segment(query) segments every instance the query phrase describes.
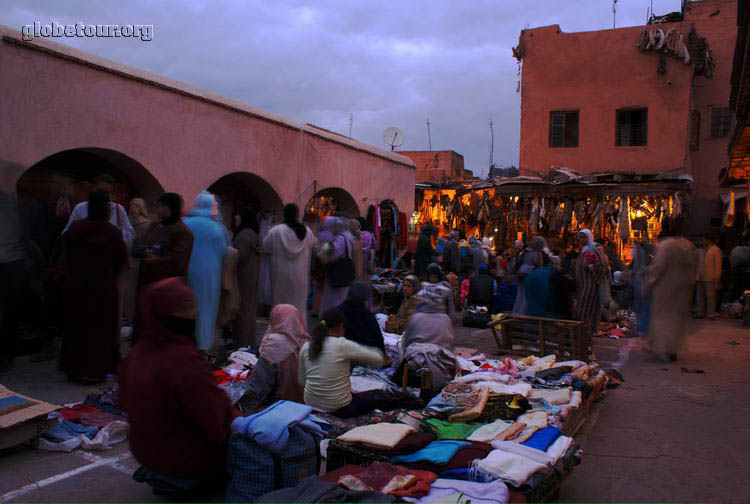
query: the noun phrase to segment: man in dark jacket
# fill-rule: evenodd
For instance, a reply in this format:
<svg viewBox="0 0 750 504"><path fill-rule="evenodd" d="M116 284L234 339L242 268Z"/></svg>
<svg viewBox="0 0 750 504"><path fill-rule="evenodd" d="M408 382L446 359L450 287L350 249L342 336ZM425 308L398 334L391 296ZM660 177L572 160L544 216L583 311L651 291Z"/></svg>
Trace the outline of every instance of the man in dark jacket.
<svg viewBox="0 0 750 504"><path fill-rule="evenodd" d="M470 305L491 307L493 304L494 296L496 288L494 279L489 276L489 267L485 264L480 264L478 269L479 273L470 280L469 294L467 300Z"/></svg>

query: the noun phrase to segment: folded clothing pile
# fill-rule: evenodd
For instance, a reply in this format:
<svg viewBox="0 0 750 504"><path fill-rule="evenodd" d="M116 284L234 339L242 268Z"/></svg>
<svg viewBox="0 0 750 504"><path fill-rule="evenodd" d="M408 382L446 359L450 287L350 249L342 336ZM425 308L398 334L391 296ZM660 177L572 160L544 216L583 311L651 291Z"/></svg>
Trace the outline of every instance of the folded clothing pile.
<svg viewBox="0 0 750 504"><path fill-rule="evenodd" d="M429 493L431 483L438 477L432 472L405 468L382 462L376 462L367 467L348 465L340 468L321 477L324 482L337 482L339 486L355 491L374 491L401 497L422 497Z"/></svg>

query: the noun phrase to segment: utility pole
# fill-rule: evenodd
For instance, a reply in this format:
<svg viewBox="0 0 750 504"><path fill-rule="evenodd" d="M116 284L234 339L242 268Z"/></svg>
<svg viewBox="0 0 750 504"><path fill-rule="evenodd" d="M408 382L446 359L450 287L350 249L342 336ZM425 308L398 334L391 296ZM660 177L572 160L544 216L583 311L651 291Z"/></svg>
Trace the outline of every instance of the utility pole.
<svg viewBox="0 0 750 504"><path fill-rule="evenodd" d="M613 29L617 28L616 27L616 19L617 1L619 0L613 0L612 6L613 16Z"/></svg>
<svg viewBox="0 0 750 504"><path fill-rule="evenodd" d="M349 137L351 140L352 136L352 131L353 119L353 115L354 114L350 113L349 122Z"/></svg>
<svg viewBox="0 0 750 504"><path fill-rule="evenodd" d="M490 117L489 124L491 134L491 138L489 158L489 169L490 175L494 164L494 136L493 121Z"/></svg>
<svg viewBox="0 0 750 504"><path fill-rule="evenodd" d="M428 135L428 138L429 150L432 151L431 138L430 123L429 118L427 118L426 123Z"/></svg>

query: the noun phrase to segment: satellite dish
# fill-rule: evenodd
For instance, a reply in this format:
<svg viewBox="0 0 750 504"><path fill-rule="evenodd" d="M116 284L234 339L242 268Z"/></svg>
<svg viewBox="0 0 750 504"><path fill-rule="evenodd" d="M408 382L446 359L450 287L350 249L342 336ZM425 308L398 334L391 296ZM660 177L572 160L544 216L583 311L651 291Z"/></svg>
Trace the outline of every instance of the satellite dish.
<svg viewBox="0 0 750 504"><path fill-rule="evenodd" d="M405 140L405 136L403 132L398 128L394 127L390 127L385 130L384 135L384 139L385 143L389 145L392 151L397 147L403 144Z"/></svg>

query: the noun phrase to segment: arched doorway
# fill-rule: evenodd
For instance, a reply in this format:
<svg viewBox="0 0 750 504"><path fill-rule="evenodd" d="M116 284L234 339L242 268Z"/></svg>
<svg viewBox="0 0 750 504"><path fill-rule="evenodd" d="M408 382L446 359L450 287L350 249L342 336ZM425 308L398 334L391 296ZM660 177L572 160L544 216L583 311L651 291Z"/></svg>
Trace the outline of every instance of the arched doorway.
<svg viewBox="0 0 750 504"><path fill-rule="evenodd" d="M233 229L232 217L242 206L249 206L256 209L261 215L261 222L266 221L277 222L282 218L283 202L273 187L260 176L247 172L235 172L222 177L212 184L207 190L217 196L220 200L222 217L224 222L228 229ZM266 218L262 219L265 214Z"/></svg>
<svg viewBox="0 0 750 504"><path fill-rule="evenodd" d="M305 220L308 225L314 226L313 229L317 229L320 220L327 216L338 215L349 218L355 218L360 215L358 206L355 200L350 193L343 189L342 188L326 188L319 191L308 201L305 210Z"/></svg>
<svg viewBox="0 0 750 504"><path fill-rule="evenodd" d="M98 174L107 173L113 176L117 182L112 199L127 208L131 199L141 197L153 205L158 197L163 191L162 186L148 170L136 160L124 154L110 149L88 147L62 151L44 158L27 169L17 182L16 187L19 198L27 203L34 215L33 221L36 229L32 233L32 238L45 253L50 253L58 236L66 224L73 207L78 203L86 199L93 186L93 180Z"/></svg>

